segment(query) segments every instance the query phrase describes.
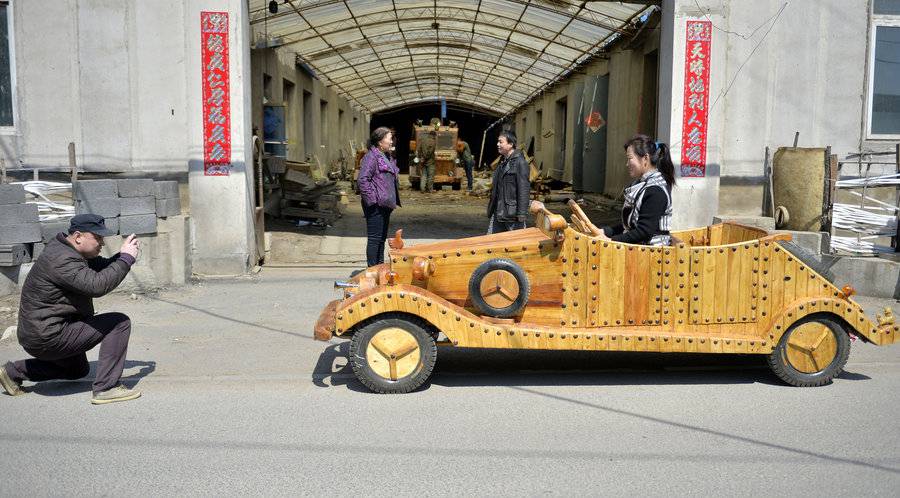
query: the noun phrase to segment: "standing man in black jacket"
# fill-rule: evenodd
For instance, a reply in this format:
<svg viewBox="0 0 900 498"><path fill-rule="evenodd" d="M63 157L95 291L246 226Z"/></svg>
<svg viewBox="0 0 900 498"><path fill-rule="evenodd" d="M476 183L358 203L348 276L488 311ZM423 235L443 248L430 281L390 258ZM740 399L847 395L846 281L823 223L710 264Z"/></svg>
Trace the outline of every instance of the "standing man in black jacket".
<svg viewBox="0 0 900 498"><path fill-rule="evenodd" d="M124 240L120 253L108 259L99 256L103 245L103 236L113 235L106 227L104 217L83 213L72 218L68 234L60 233L49 242L29 273L22 288L17 334L20 344L34 359L11 362L0 368L0 384L9 395L22 394L21 383L25 380L37 382L58 379L78 379L86 376L90 369L85 352L100 344L99 357L93 389L92 404L102 404L138 398L142 394L119 383L123 370L131 327L129 317L120 313L94 314L92 298L103 296L116 288L129 272L138 255L139 245L133 233Z"/></svg>
<svg viewBox="0 0 900 498"><path fill-rule="evenodd" d="M502 155L502 160L493 173L491 195L487 210L487 214L490 219L489 223L488 234L496 233L525 228L525 221L529 206L530 194L529 167L520 151L516 149L517 141L515 133L507 130L500 133L497 144L498 152Z"/></svg>

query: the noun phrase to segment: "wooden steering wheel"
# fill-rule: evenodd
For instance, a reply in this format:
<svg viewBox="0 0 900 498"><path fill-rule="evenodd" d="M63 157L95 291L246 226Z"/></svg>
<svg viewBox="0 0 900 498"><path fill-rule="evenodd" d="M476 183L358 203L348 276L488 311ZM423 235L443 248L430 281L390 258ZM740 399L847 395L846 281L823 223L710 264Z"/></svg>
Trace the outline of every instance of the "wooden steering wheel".
<svg viewBox="0 0 900 498"><path fill-rule="evenodd" d="M586 234L594 236L598 236L602 234L602 230L593 224L578 204L570 198L567 203L572 212L571 219L572 225L578 230Z"/></svg>

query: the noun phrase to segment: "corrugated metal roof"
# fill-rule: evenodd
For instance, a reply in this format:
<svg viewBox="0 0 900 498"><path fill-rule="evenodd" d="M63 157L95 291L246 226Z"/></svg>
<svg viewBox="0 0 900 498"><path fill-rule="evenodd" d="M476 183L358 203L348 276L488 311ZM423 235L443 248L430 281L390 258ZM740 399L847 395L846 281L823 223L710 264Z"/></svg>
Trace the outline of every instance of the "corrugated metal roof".
<svg viewBox="0 0 900 498"><path fill-rule="evenodd" d="M268 11L269 0L249 0L250 18L255 44L265 46L266 37L280 49L293 51L320 79L357 106L371 113L408 104L442 98L502 114L531 99L548 83L564 75L594 55L619 34L633 32L635 20L656 2L481 0L430 1L408 0L278 0L278 12L273 14Z"/></svg>

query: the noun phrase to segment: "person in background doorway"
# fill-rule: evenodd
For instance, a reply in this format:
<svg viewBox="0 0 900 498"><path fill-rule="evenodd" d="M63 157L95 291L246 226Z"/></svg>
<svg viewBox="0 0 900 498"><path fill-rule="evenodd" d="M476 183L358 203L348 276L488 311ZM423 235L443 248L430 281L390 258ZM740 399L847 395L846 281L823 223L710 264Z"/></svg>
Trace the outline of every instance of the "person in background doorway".
<svg viewBox="0 0 900 498"><path fill-rule="evenodd" d="M674 167L667 144L660 142L656 142L646 135L636 135L624 144L628 173L634 180L624 191L624 204L622 214L622 223L614 226L603 227L601 238L625 243L651 245L669 245L671 237L669 232L673 209L672 205L671 190L675 183Z"/></svg>
<svg viewBox="0 0 900 498"><path fill-rule="evenodd" d="M460 139L457 143L457 151L461 162L465 170L467 181L467 190L473 190L473 173L475 160L468 143Z"/></svg>
<svg viewBox="0 0 900 498"><path fill-rule="evenodd" d="M130 400L140 397L140 392L120 384L131 330L129 317L121 313L94 314L93 298L102 296L114 290L128 274L138 255L139 245L133 234L125 238L119 253L110 258L100 257L104 236L115 234L106 228L104 217L92 214L82 214L72 217L68 233L60 233L48 243L26 278L21 294L17 333L20 344L34 359L11 362L0 368L0 384L9 395L22 394L21 385L24 380L38 382L59 379L76 380L88 375L90 368L85 352L100 345L91 403L102 404Z"/></svg>
<svg viewBox="0 0 900 498"><path fill-rule="evenodd" d="M500 133L497 144L497 149L501 156L501 160L493 174L490 200L488 204L487 213L489 220L488 234L496 233L525 228L525 221L529 206L530 196L529 168L521 151L516 149L517 139L515 133L507 130Z"/></svg>
<svg viewBox="0 0 900 498"><path fill-rule="evenodd" d="M387 237L390 217L393 210L401 206L399 194L399 171L394 160L387 156L393 144L393 135L388 127L379 127L372 132L369 142L369 150L361 160L358 183L367 229L367 246L366 251L367 265L371 267L384 262L384 248Z"/></svg>
<svg viewBox="0 0 900 498"><path fill-rule="evenodd" d="M436 164L435 154L436 140L436 131L432 129L424 134L421 146L420 153L422 168L421 191L429 193L433 192L433 188Z"/></svg>

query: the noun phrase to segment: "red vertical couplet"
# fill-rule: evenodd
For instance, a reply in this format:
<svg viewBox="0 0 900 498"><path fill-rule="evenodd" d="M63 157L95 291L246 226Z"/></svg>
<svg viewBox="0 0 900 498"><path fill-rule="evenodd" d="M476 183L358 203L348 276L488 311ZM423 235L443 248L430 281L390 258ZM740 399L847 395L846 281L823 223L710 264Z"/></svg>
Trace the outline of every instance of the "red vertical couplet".
<svg viewBox="0 0 900 498"><path fill-rule="evenodd" d="M683 114L683 127L681 165L681 177L704 177L706 168L707 131L709 95L710 53L712 26L710 21L687 21L686 26L685 71Z"/></svg>
<svg viewBox="0 0 900 498"><path fill-rule="evenodd" d="M228 38L228 12L201 12L202 78L204 160L204 175L209 176L226 176L230 175L231 145L229 81Z"/></svg>

